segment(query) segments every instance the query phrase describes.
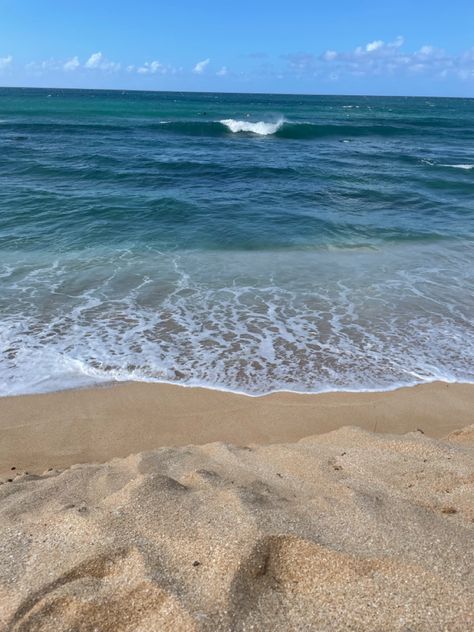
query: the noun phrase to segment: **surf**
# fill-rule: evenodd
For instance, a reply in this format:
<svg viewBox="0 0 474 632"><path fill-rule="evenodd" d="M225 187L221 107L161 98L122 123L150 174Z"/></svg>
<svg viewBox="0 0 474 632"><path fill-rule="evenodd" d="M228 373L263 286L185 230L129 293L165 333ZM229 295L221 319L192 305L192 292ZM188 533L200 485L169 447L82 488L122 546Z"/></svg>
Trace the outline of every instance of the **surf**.
<svg viewBox="0 0 474 632"><path fill-rule="evenodd" d="M388 138L395 137L411 137L425 134L423 128L415 128L405 125L384 125L365 121L346 123L332 123L297 121L290 121L283 117L275 121L253 121L229 118L212 121L195 120L165 121L145 125L148 130L187 136L224 137L228 135L272 137L287 140L307 141L321 139L337 139L344 140L357 138L372 137Z"/></svg>
<svg viewBox="0 0 474 632"><path fill-rule="evenodd" d="M233 133L245 132L263 136L273 135L283 126L286 121L282 118L275 122L269 122L261 121L255 122L238 120L230 118L221 120L219 122L226 127Z"/></svg>

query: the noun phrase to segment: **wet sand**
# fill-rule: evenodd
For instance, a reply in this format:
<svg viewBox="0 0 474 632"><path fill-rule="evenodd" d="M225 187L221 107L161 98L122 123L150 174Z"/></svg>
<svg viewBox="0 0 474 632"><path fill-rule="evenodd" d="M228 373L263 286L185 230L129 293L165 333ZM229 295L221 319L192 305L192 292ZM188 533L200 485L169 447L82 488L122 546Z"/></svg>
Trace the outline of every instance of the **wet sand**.
<svg viewBox="0 0 474 632"><path fill-rule="evenodd" d="M371 431L403 433L420 429L431 437L441 437L456 429L474 422L474 385L448 384L440 382L386 393L337 393L314 395L279 393L257 398L199 388L190 388L161 384L130 383L101 388L67 391L40 395L0 398L0 475L12 467L39 473L50 467L66 467L77 463L106 461L112 458L163 446L174 446L222 441L235 444L291 442L315 434L331 431L345 425L356 425Z"/></svg>

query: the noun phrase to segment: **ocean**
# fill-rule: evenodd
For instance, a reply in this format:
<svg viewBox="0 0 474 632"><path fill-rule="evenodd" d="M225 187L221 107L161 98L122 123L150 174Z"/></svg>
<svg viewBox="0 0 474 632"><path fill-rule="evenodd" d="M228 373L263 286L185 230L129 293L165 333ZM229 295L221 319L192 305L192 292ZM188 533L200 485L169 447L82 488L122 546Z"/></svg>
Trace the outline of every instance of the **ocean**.
<svg viewBox="0 0 474 632"><path fill-rule="evenodd" d="M474 100L458 99L174 93L0 88L0 395L14 395L129 380L199 385L255 395L280 390L308 392L382 390L437 380L474 382Z"/></svg>

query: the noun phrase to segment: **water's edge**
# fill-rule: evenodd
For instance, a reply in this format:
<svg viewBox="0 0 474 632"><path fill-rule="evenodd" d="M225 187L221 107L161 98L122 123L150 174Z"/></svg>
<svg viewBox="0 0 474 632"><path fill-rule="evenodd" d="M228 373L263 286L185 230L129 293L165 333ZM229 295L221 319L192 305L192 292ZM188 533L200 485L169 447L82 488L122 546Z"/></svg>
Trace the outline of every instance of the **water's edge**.
<svg viewBox="0 0 474 632"><path fill-rule="evenodd" d="M390 393L407 389L412 389L432 384L457 385L474 385L474 381L464 380L455 380L437 377L432 379L408 383L398 383L382 388L332 388L310 391L283 389L276 389L262 392L254 393L201 383L188 383L160 380L136 380L132 379L120 380L112 380L56 389L31 391L20 393L0 395L0 401L9 398L34 397L40 395L49 395L57 393L66 393L78 391L86 391L108 389L130 385L142 385L169 386L187 389L197 389L207 391L225 393L256 399L278 394L285 394L307 396L316 396L330 394Z"/></svg>

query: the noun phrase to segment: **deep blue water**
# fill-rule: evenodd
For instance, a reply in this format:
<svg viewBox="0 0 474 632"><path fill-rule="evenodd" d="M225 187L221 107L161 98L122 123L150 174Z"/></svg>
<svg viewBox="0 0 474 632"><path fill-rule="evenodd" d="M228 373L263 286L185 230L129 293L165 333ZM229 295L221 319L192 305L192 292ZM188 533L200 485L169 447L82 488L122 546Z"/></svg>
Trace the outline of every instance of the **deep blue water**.
<svg viewBox="0 0 474 632"><path fill-rule="evenodd" d="M439 379L474 381L474 100L462 99L341 97L122 92L112 91L0 89L0 394L15 394L126 379L181 382L258 393L279 389L307 391L381 389Z"/></svg>

